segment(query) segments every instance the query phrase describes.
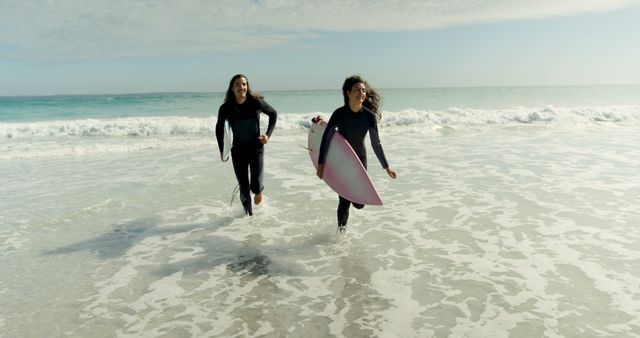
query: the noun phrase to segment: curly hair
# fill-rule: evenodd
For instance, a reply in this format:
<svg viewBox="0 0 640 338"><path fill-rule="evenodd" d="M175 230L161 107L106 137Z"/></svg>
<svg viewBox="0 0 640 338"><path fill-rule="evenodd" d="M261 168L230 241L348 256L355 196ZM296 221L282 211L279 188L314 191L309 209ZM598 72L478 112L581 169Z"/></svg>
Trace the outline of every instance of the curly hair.
<svg viewBox="0 0 640 338"><path fill-rule="evenodd" d="M382 105L382 98L380 94L373 88L360 76L356 75L353 75L347 78L346 78L343 84L342 89L345 105L348 105L349 99L347 92L351 90L354 85L361 83L365 85L366 91L366 98L364 102L363 101L363 106L373 111L376 117L379 122L382 116L380 109Z"/></svg>

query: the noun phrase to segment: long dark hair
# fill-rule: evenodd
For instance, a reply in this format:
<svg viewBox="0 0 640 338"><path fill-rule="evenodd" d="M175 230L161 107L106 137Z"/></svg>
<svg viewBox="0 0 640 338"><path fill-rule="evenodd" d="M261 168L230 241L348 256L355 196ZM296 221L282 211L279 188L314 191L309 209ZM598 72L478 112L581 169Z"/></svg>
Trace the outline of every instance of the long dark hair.
<svg viewBox="0 0 640 338"><path fill-rule="evenodd" d="M382 116L380 109L382 105L382 98L378 92L373 88L361 77L357 75L353 75L347 78L346 78L343 84L342 89L345 105L349 105L349 99L347 91L351 91L354 85L360 83L364 84L366 89L366 98L362 105L374 112L374 114L379 122Z"/></svg>
<svg viewBox="0 0 640 338"><path fill-rule="evenodd" d="M259 100L263 98L263 96L257 93L252 93L247 76L243 74L235 74L231 79L227 90L225 96L224 103L236 103L235 99L235 95L233 91L233 86L235 81L240 78L244 78L247 82L247 100Z"/></svg>

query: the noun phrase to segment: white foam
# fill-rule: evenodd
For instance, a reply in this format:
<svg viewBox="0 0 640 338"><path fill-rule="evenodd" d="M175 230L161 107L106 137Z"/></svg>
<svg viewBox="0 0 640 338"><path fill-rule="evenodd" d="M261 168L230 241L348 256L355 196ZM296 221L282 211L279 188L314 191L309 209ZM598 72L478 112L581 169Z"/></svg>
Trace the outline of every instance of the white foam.
<svg viewBox="0 0 640 338"><path fill-rule="evenodd" d="M6 231L0 232L0 251L2 256L21 250L28 241L28 239L22 231L14 230L8 230Z"/></svg>
<svg viewBox="0 0 640 338"><path fill-rule="evenodd" d="M64 136L140 136L164 135L204 134L213 132L215 120L211 118L194 118L173 116L175 117L136 117L109 119L92 119L74 120L46 121L26 123L0 123L0 134L5 138L59 137Z"/></svg>
<svg viewBox="0 0 640 338"><path fill-rule="evenodd" d="M169 137L121 138L90 138L70 140L66 139L26 139L13 142L0 144L0 160L73 157L91 156L104 154L125 153L164 149L178 149L195 147L208 146L214 151L218 148L213 138L185 136Z"/></svg>
<svg viewBox="0 0 640 338"><path fill-rule="evenodd" d="M208 146L214 151L218 148L214 135L215 117L205 118L175 117L142 117L138 118L97 119L20 123L0 123L0 137L5 138L0 144L0 160L79 156L116 153L136 152L157 149L177 149ZM515 107L507 109L484 109L452 108L434 111L409 109L397 112L384 112L380 125L381 135L431 135L452 129L468 129L531 125L575 129L606 124L614 124L618 126L634 126L640 124L640 106L602 106L598 107L553 107L533 108ZM276 130L272 142L286 141L294 145L306 146L306 134L313 114L279 114ZM266 129L267 119L264 115L261 119L261 127ZM320 114L328 118L330 114Z"/></svg>
<svg viewBox="0 0 640 338"><path fill-rule="evenodd" d="M551 106L535 108L516 107L496 109L449 108L444 110L424 110L411 108L400 111L383 111L383 117L380 123L382 128L394 130L412 131L429 130L447 127L461 127L472 125L558 124L562 125L581 124L595 124L604 122L637 125L640 121L640 106L592 106L558 107ZM129 136L134 137L161 135L193 135L214 134L216 117L201 118L176 116L164 116L162 117L134 117L110 119L92 119L47 121L24 123L0 123L0 138L65 137L69 136L80 137L110 136L115 137ZM277 128L283 130L309 129L311 117L321 115L328 119L331 113L290 113L278 115ZM261 116L261 126L265 129L268 120L265 116Z"/></svg>
<svg viewBox="0 0 640 338"><path fill-rule="evenodd" d="M369 172L385 204L352 211L347 235L335 235L337 196L318 179L306 151L297 145L306 141L306 129L278 130L267 147L265 174L265 199L251 217L243 215L238 202L229 207L229 199L236 182L230 163L220 162L212 142L109 156L16 161L0 168L12 180L0 187L0 193L22 199L24 223L15 222L14 210L0 210L0 219L14 220L0 235L5 244L25 238L30 240L0 261L4 272L0 294L12 303L27 302L17 311L1 315L8 336L32 331L34 335L68 335L158 336L162 335L207 336L474 336L504 337L522 334L554 336L589 335L626 335L640 327L640 308L629 295L640 294L640 276L635 268L640 260L637 201L640 161L638 128L596 123L587 128L558 128L549 121L540 126L471 128L450 133L395 133L392 125L386 126L382 145L398 178L391 181L370 152ZM46 281L18 273L52 264L61 272L48 274ZM50 290L81 290L61 302ZM78 280L65 279L67 271L80 271ZM196 139L200 136L179 135L166 138ZM43 324L36 328L26 327L37 318ZM25 300L16 296L28 292L33 297ZM58 306L42 307L43 301Z"/></svg>

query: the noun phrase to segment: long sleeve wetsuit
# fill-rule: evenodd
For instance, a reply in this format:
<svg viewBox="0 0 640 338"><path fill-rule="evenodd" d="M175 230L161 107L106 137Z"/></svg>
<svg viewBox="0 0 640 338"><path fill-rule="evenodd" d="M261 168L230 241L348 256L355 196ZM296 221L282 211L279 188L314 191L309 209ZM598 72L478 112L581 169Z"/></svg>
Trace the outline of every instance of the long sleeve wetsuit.
<svg viewBox="0 0 640 338"><path fill-rule="evenodd" d="M371 145L382 167L386 169L388 165L379 137L376 118L373 112L364 106L359 112L353 112L348 106L344 106L334 111L327 124L322 140L319 153L318 164L324 164L330 141L336 130L344 137L354 150L365 168L367 168L367 159L364 139L368 131L370 137ZM339 195L339 202L337 214L339 226L346 226L351 202ZM360 209L364 205L353 203L356 208Z"/></svg>
<svg viewBox="0 0 640 338"><path fill-rule="evenodd" d="M248 98L243 104L239 105L234 102L226 102L220 106L215 130L219 149L222 154L223 147L224 122L228 121L233 133L233 141L231 153L234 170L239 186L241 201L248 215L252 213L250 191L256 194L260 193L264 188L263 184L264 146L259 140L260 132L260 113L266 114L269 118L267 129L265 133L270 138L275 127L277 119L277 112L263 100L259 99Z"/></svg>

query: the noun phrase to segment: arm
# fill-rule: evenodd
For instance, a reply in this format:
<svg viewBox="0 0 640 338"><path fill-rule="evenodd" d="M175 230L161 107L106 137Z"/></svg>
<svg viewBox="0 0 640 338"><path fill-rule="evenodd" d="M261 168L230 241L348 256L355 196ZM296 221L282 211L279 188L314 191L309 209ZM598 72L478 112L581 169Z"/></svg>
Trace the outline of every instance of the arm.
<svg viewBox="0 0 640 338"><path fill-rule="evenodd" d="M334 134L336 130L337 122L337 115L338 115L337 111L334 111L325 129L320 146L318 161L317 175L319 178L323 177L324 168L324 164L330 141Z"/></svg>
<svg viewBox="0 0 640 338"><path fill-rule="evenodd" d="M225 120L227 120L226 110L224 108L224 104L220 106L218 114L217 121L215 127L215 133L220 153L222 154L224 142L223 140L224 134L224 124Z"/></svg>
<svg viewBox="0 0 640 338"><path fill-rule="evenodd" d="M336 130L338 117L337 118L338 113L334 112L331 116L328 122L324 132L320 146L318 161L318 165L324 165L330 141L334 134Z"/></svg>
<svg viewBox="0 0 640 338"><path fill-rule="evenodd" d="M395 179L396 175L395 171L391 170L385 156L381 143L377 127L377 123L375 117L372 118L372 123L369 129L370 140L373 149L378 159L382 166L390 177Z"/></svg>
<svg viewBox="0 0 640 338"><path fill-rule="evenodd" d="M262 143L266 144L271 136L275 127L277 119L277 111L264 101L261 99L261 111L266 114L269 118L268 126L265 135L261 135L259 138Z"/></svg>
<svg viewBox="0 0 640 338"><path fill-rule="evenodd" d="M369 128L369 132L371 144L374 151L382 167L386 169L388 167L388 163L385 156L381 143L378 132L377 124L375 118L372 114L372 116Z"/></svg>

